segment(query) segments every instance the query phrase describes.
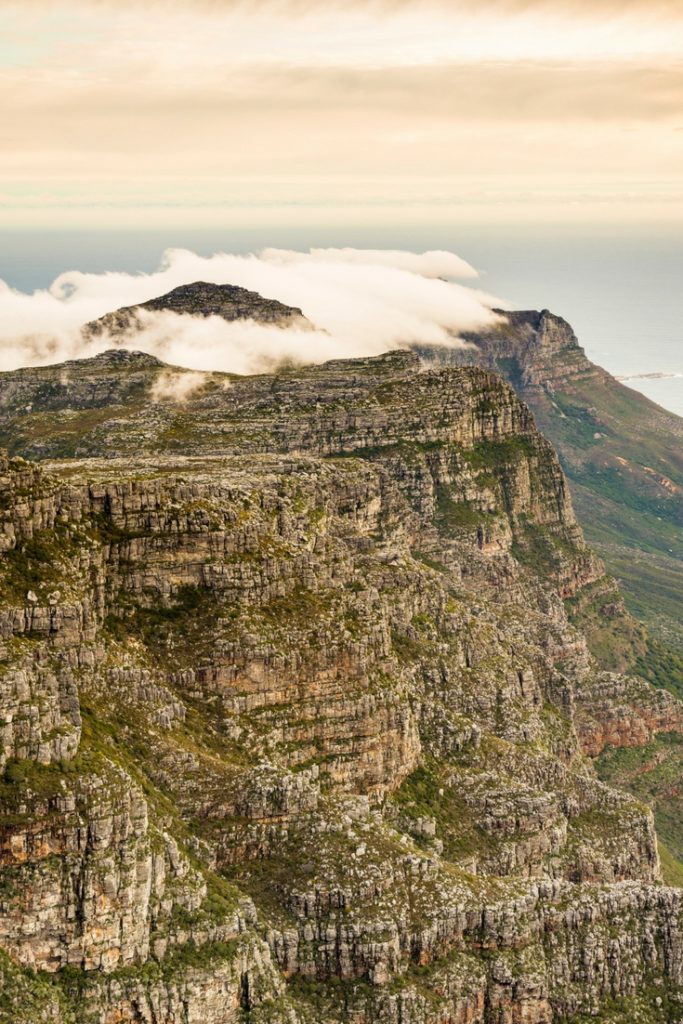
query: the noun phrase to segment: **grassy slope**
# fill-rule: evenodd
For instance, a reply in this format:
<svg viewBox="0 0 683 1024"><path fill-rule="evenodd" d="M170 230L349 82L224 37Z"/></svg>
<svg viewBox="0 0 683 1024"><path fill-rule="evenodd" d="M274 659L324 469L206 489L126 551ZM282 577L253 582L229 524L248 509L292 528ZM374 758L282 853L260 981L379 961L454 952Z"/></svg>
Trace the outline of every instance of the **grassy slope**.
<svg viewBox="0 0 683 1024"><path fill-rule="evenodd" d="M570 385L552 397L536 392L530 398L540 427L557 447L571 484L575 507L588 541L602 556L610 573L617 579L629 610L649 627L650 637L631 668L640 675L683 698L683 420L660 409L642 395L601 374ZM597 762L598 774L607 782L625 789L652 805L660 838L663 874L669 884L683 885L683 740L673 736L659 737L645 748L607 750Z"/></svg>
<svg viewBox="0 0 683 1024"><path fill-rule="evenodd" d="M660 840L660 852L665 880L670 884L683 885L683 817L681 813L681 793L683 774L683 738L679 733L661 735L645 746L637 748L608 748L599 758L596 766L601 779L611 785L628 790L641 800L653 806L658 836Z"/></svg>
<svg viewBox="0 0 683 1024"><path fill-rule="evenodd" d="M531 399L539 425L558 448L572 487L576 508L588 539L604 558L609 570L619 580L629 607L661 640L683 647L683 421L608 376L597 375L569 385L552 398L537 391Z"/></svg>

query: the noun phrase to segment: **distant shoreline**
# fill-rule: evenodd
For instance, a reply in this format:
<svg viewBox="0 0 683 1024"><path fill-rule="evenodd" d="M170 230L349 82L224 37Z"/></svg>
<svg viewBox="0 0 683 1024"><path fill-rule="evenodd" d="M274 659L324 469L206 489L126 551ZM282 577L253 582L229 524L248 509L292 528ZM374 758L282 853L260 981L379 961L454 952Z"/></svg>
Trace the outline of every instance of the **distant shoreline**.
<svg viewBox="0 0 683 1024"><path fill-rule="evenodd" d="M683 373L675 372L653 372L649 373L638 373L626 375L615 375L618 381L623 382L642 380L655 380L678 379L683 378Z"/></svg>

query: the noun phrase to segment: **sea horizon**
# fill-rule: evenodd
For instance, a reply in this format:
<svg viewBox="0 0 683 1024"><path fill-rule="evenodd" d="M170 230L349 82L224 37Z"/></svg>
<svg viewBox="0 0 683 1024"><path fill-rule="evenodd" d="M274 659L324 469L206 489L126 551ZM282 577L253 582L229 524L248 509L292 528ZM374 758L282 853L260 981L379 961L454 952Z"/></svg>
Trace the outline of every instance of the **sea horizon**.
<svg viewBox="0 0 683 1024"><path fill-rule="evenodd" d="M546 308L570 322L589 358L666 409L683 416L683 301L678 283L683 275L683 241L675 231L664 228L607 228L583 230L578 226L485 225L405 227L318 228L188 229L144 230L21 230L0 232L0 280L23 293L46 288L64 271L150 273L157 268L166 248L187 248L206 257L216 252L250 253L272 245L291 248L350 245L362 248L399 248L414 251L442 248L456 252L480 271L480 278L472 284L494 294L517 309Z"/></svg>

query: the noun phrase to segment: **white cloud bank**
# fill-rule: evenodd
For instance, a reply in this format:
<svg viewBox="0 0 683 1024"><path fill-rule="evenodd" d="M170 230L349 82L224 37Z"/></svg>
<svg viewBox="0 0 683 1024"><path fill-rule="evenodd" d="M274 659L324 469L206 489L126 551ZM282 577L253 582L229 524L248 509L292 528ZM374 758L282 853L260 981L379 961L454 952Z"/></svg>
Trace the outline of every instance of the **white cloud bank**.
<svg viewBox="0 0 683 1024"><path fill-rule="evenodd" d="M458 344L457 333L493 324L497 318L490 307L504 305L499 299L452 280L457 277L472 279L477 272L453 252L435 251L420 254L390 250L314 249L307 252L267 249L256 255L241 256L223 253L204 258L186 250L167 250L158 271L151 274L65 272L49 288L25 295L0 281L0 370L91 356L115 344L155 355L166 362L199 371L216 370L238 373L259 372L283 361L318 362L333 358L373 355L413 343ZM315 329L281 328L245 321L229 323L220 318L145 312L142 331L114 341L103 336L87 342L80 333L83 324L121 307L138 304L194 281L239 285L302 310Z"/></svg>

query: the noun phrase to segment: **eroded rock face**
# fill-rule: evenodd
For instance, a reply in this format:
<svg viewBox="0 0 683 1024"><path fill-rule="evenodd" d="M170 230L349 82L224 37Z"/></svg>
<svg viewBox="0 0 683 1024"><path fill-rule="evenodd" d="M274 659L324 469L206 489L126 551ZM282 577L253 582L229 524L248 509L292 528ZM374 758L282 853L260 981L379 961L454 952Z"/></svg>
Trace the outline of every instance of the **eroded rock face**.
<svg viewBox="0 0 683 1024"><path fill-rule="evenodd" d="M609 374L588 360L571 326L562 318L547 310L499 311L504 320L500 328L464 336L475 348L440 350L436 348L424 352L433 361L443 361L445 365L478 365L501 372L505 366L505 376L515 380L523 388L552 388L600 374L609 378Z"/></svg>
<svg viewBox="0 0 683 1024"><path fill-rule="evenodd" d="M612 673L603 673L591 678L581 693L577 729L582 748L590 757L597 757L606 748L638 747L645 746L659 733L678 733L683 731L683 704L666 691L656 689L638 678L619 676Z"/></svg>
<svg viewBox="0 0 683 1024"><path fill-rule="evenodd" d="M650 809L597 781L590 760L606 744L629 744L679 726L680 704L631 679L599 672L579 631L569 623L563 601L602 586L602 567L584 543L555 454L510 388L483 370L421 370L406 353L233 382L231 388L203 387L180 408L162 403L146 427L135 406L160 370L154 363L94 360L59 399L99 418L82 442L92 456L36 466L13 457L0 466L0 635L3 645L0 684L0 946L11 959L0 963L13 1003L30 998L37 1018L68 1022L381 1022L385 1024L564 1020L604 1009L607 1000L646 1000L648 1012L676 1014L682 964L679 891L663 887ZM19 386L39 404L45 381L23 373L3 378L6 409ZM119 404L112 432L98 429L112 413L101 396L115 393ZM171 421L186 451L163 451ZM138 398L115 380L132 372Z"/></svg>
<svg viewBox="0 0 683 1024"><path fill-rule="evenodd" d="M587 536L615 576L638 614L665 644L671 643L675 652L681 645L683 563L681 559L680 531L683 526L683 462L681 458L683 420L619 381L589 359L569 324L549 311L507 311L497 326L467 335L468 347L418 347L430 365L478 365L502 374L532 410L538 426L556 448L567 473ZM608 668L626 669L630 664L617 635ZM596 628L595 649L605 654L605 629ZM632 668L645 648L641 637L630 663ZM676 671L678 685L682 677L680 668Z"/></svg>

